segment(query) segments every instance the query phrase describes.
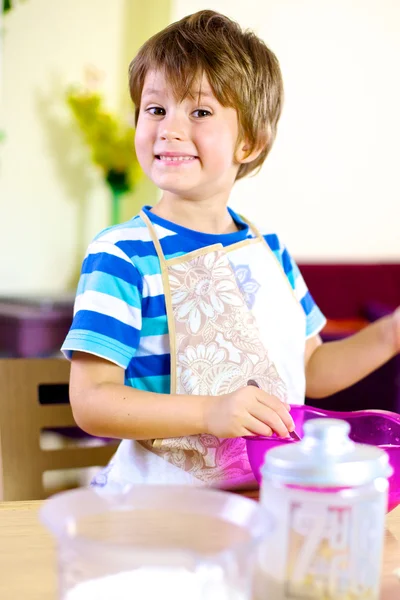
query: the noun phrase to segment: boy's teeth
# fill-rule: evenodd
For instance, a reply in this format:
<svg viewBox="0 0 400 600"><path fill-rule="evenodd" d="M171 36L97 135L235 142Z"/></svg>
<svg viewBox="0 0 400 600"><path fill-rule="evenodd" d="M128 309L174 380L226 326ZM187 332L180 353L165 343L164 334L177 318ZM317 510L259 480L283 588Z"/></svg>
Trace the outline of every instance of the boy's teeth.
<svg viewBox="0 0 400 600"><path fill-rule="evenodd" d="M166 156L160 155L160 159L162 160L171 161L186 161L193 160L196 158L193 156Z"/></svg>

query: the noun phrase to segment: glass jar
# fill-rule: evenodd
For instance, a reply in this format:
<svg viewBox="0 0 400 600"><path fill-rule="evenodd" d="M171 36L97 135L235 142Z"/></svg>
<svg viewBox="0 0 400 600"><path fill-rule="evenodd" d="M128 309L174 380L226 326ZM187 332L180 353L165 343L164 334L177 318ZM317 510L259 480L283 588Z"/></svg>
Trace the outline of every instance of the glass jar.
<svg viewBox="0 0 400 600"><path fill-rule="evenodd" d="M160 600L250 600L257 545L268 535L271 521L261 506L253 501L233 494L215 490L186 486L140 485L122 494L108 495L89 489L81 489L59 494L46 501L41 511L41 520L51 530L57 541L59 573L59 599L66 600Z"/></svg>
<svg viewBox="0 0 400 600"><path fill-rule="evenodd" d="M378 600L385 514L387 506L388 478L392 473L386 452L370 445L358 444L349 439L350 426L345 421L325 418L308 421L304 426L305 437L300 441L272 449L267 453L262 471L261 502L272 516L276 525L267 542L261 546L258 553L255 589L256 600L288 600L300 598L306 600Z"/></svg>

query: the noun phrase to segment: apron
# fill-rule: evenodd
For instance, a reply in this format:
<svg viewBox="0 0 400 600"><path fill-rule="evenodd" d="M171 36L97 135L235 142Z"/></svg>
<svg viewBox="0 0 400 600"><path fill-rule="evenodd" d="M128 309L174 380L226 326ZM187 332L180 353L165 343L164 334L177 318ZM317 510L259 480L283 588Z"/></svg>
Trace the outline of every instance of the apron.
<svg viewBox="0 0 400 600"><path fill-rule="evenodd" d="M263 390L293 404L304 404L305 379L304 366L305 333L306 327L305 315L281 266L262 236L254 226L248 223L256 237L225 247L220 244L205 247L178 257L166 259L154 227L143 211L141 217L148 228L159 258L166 304L171 358L171 394L220 396L246 386L251 378ZM238 489L252 486L256 483L248 460L245 440L241 438L220 439L208 433L184 437L139 441L143 447L187 473L200 484L228 489Z"/></svg>

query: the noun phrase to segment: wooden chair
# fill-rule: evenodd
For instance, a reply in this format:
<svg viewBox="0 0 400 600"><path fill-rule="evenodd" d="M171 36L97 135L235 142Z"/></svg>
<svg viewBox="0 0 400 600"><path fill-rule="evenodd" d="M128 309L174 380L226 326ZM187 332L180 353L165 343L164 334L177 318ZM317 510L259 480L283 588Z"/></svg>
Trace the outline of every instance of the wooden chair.
<svg viewBox="0 0 400 600"><path fill-rule="evenodd" d="M66 386L69 381L70 363L62 358L47 359L0 359L0 500L24 500L43 499L46 495L43 483L43 473L47 471L106 465L116 449L117 443L112 443L94 447L69 447L57 449L43 450L40 446L40 437L42 429L63 428L76 426L68 400L64 399L64 404L51 403L42 405L39 401L39 392L46 392L54 395L54 403L58 400L57 396L62 388L66 397Z"/></svg>

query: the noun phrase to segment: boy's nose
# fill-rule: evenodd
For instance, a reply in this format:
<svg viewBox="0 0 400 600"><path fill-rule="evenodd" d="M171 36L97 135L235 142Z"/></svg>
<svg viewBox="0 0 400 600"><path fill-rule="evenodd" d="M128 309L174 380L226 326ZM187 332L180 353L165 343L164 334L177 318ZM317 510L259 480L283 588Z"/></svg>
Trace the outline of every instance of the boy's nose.
<svg viewBox="0 0 400 600"><path fill-rule="evenodd" d="M181 141L186 139L187 135L185 131L185 128L182 122L182 119L178 118L177 119L177 115L172 115L163 120L162 124L160 124L160 136L161 140L166 141L172 141L176 140Z"/></svg>
<svg viewBox="0 0 400 600"><path fill-rule="evenodd" d="M181 141L185 139L185 136L182 130L178 130L177 128L171 129L173 128L165 128L165 127L161 130L160 134L160 138L164 141L172 141L176 140Z"/></svg>

